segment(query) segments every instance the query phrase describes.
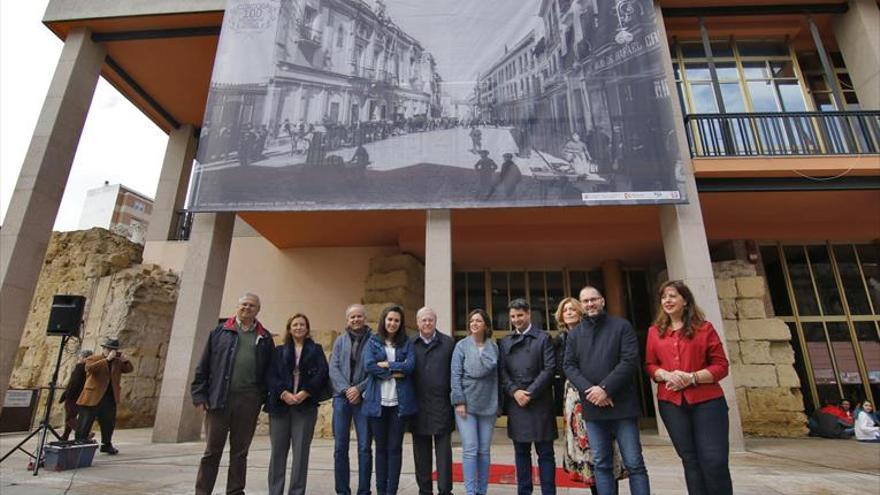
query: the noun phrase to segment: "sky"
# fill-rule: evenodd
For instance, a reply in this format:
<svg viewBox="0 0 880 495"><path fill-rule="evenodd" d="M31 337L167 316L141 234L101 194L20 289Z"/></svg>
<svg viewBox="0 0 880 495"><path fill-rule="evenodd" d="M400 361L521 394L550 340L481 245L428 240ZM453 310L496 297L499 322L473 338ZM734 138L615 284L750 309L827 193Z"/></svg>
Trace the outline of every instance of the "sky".
<svg viewBox="0 0 880 495"><path fill-rule="evenodd" d="M465 98L474 87L474 81L480 69L486 69L502 56L506 45L511 48L534 28L539 36L542 30L538 13L540 1L502 0L444 0L440 1L412 0L386 0L387 10L391 20L416 39L436 58L437 68L445 83L445 89L455 96Z"/></svg>
<svg viewBox="0 0 880 495"><path fill-rule="evenodd" d="M55 230L76 230L87 190L103 185L104 181L123 184L150 197L155 194L168 137L109 84L100 78L78 148L56 221ZM1 0L0 5L0 222L4 220L16 181L62 48L63 42L41 23L48 0Z"/></svg>

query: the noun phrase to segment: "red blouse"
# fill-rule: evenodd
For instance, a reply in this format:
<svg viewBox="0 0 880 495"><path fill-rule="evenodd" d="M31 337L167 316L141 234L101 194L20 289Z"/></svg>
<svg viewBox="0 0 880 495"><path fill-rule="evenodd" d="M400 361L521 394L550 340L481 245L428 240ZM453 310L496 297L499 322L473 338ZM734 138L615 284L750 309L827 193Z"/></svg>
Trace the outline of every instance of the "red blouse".
<svg viewBox="0 0 880 495"><path fill-rule="evenodd" d="M661 368L667 371L679 370L690 373L705 369L710 372L714 379L714 383L703 383L688 387L681 391L668 390L663 382L658 386L657 399L682 405L682 395L690 405L724 396L723 391L718 382L728 374L729 366L721 341L712 324L707 321L698 328L691 339L684 338L679 331L667 331L665 336L661 339L657 326L650 326L648 333L646 351L646 371L653 380L657 370Z"/></svg>

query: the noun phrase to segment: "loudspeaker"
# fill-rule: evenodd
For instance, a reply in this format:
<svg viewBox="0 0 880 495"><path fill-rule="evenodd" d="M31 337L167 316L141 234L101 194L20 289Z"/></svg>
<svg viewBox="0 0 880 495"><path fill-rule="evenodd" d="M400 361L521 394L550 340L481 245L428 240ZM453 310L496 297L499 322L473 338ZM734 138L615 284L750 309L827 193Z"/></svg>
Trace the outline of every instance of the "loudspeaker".
<svg viewBox="0 0 880 495"><path fill-rule="evenodd" d="M47 335L52 336L78 336L86 299L86 297L77 295L54 295L47 330Z"/></svg>

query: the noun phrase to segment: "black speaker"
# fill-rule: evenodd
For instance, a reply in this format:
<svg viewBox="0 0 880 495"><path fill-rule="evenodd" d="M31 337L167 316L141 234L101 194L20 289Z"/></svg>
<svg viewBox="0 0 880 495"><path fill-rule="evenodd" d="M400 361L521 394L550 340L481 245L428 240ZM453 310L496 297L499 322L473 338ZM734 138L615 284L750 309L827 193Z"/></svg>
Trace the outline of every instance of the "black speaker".
<svg viewBox="0 0 880 495"><path fill-rule="evenodd" d="M78 336L86 299L86 297L77 295L54 295L47 330L47 335L52 336Z"/></svg>

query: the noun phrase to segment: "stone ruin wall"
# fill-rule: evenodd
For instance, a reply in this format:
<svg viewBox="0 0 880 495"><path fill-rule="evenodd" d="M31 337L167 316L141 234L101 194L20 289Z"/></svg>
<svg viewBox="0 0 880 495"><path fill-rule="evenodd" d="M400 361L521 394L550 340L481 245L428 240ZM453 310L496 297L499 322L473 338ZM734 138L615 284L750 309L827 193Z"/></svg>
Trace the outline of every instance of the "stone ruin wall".
<svg viewBox="0 0 880 495"><path fill-rule="evenodd" d="M53 233L50 241L16 360L10 386L14 388L35 388L49 385L56 360L61 337L46 337L46 330L53 294L75 294L87 297L81 341L71 340L65 350L59 372L59 387L66 386L78 349L91 349L100 353L100 343L107 337L120 338L122 349L134 366L134 372L123 375L117 425L121 427L145 427L153 424L178 288L178 276L155 265L140 265L143 247L104 229L95 228L83 231ZM63 408L55 401L52 417L52 425L63 425ZM45 407L45 394L42 394L35 418L41 418Z"/></svg>
<svg viewBox="0 0 880 495"><path fill-rule="evenodd" d="M361 302L366 308L367 324L375 331L381 311L386 307L396 303L404 307L406 326L411 331L416 328L415 313L424 303L424 265L416 258L408 254L379 255L370 260L368 277L365 282L365 293ZM332 401L326 401L320 405L315 430L315 437L332 438ZM329 361L333 343L340 334L341 328L344 323L344 315L339 316L340 325L338 329L313 329L312 338L322 346ZM262 412L258 420L258 433L268 433L268 415ZM274 330L276 345L283 342L283 329Z"/></svg>
<svg viewBox="0 0 880 495"><path fill-rule="evenodd" d="M755 266L744 261L713 262L716 285L722 314L727 347L744 433L753 436L782 437L799 437L806 434L806 419L800 380L794 368L794 355L789 327L781 320L767 315L768 299L765 278L757 274Z"/></svg>

